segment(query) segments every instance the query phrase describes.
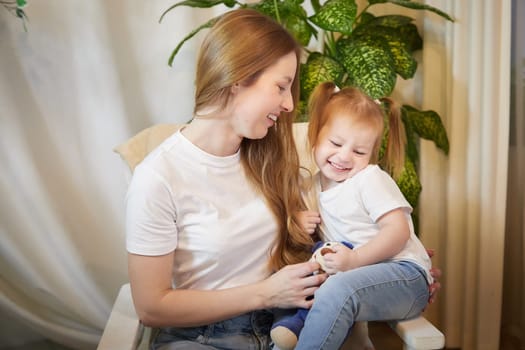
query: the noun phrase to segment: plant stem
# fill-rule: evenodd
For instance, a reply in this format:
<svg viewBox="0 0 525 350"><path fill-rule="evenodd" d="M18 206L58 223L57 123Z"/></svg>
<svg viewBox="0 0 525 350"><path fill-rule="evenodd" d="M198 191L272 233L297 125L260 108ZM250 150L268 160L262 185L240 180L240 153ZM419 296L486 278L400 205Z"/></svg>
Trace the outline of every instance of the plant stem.
<svg viewBox="0 0 525 350"><path fill-rule="evenodd" d="M369 4L356 16L355 21L354 23L358 23L360 18L361 18L362 14L366 12L371 6L371 4Z"/></svg>
<svg viewBox="0 0 525 350"><path fill-rule="evenodd" d="M329 57L335 58L336 54L335 42L334 33L332 32L325 33L325 50Z"/></svg>
<svg viewBox="0 0 525 350"><path fill-rule="evenodd" d="M279 12L278 7L277 0L273 0L275 12L276 14L276 18L278 23L282 24L281 21Z"/></svg>

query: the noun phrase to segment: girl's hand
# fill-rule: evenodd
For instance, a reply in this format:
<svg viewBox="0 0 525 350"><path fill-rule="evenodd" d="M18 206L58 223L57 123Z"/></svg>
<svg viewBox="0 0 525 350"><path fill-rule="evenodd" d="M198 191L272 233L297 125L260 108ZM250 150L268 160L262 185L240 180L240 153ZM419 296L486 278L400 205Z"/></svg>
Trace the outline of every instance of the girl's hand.
<svg viewBox="0 0 525 350"><path fill-rule="evenodd" d="M303 230L309 234L313 234L318 225L321 223L321 218L319 213L315 211L310 211L306 210L308 211L303 211L297 212L297 219L301 226L302 226Z"/></svg>
<svg viewBox="0 0 525 350"><path fill-rule="evenodd" d="M330 275L335 273L349 270L356 267L356 260L355 251L342 244L338 244L330 247L333 253L327 253L323 256L325 268L324 267L325 272Z"/></svg>
<svg viewBox="0 0 525 350"><path fill-rule="evenodd" d="M260 291L266 301L265 307L270 308L276 307L281 308L292 308L296 307L305 308L310 308L313 302L313 298L311 298L319 287L327 278L326 274L312 274L319 269L319 264L314 262L305 262L286 266L272 275L261 283L262 287Z"/></svg>

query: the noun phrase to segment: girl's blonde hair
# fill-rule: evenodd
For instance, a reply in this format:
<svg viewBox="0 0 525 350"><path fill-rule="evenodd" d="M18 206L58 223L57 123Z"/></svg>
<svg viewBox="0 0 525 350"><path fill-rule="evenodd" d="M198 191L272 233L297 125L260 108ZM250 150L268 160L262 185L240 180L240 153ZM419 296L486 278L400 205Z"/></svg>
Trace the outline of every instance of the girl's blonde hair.
<svg viewBox="0 0 525 350"><path fill-rule="evenodd" d="M333 115L343 115L364 126L373 128L377 132L374 146L370 162L372 164L379 164L396 179L404 169L406 136L401 118L401 112L399 107L391 98L384 98L380 100L374 100L360 90L354 87L348 87L338 90L335 84L331 82L325 82L317 86L310 97L308 107L309 121L308 139L311 149L315 146L320 131ZM385 152L379 159L383 136L386 132L387 139ZM387 122L385 131L385 119Z"/></svg>
<svg viewBox="0 0 525 350"><path fill-rule="evenodd" d="M195 108L196 113L209 107L225 108L231 99L231 87L237 83L247 86L254 84L262 73L284 56L292 52L296 55L298 67L300 63L301 47L285 29L271 18L251 9L237 9L225 14L214 24L203 43L198 57L196 77ZM299 177L299 159L292 132L292 128L295 112L282 112L276 127L269 129L267 135L261 139L250 139L244 138L241 144L241 160L248 178L257 190L264 196L278 223L278 239L271 255L270 266L274 271L286 265L307 260L310 255L310 249L313 244L311 237L302 231L293 213L306 208L301 196ZM299 68L297 69L291 89L294 106L299 102Z"/></svg>

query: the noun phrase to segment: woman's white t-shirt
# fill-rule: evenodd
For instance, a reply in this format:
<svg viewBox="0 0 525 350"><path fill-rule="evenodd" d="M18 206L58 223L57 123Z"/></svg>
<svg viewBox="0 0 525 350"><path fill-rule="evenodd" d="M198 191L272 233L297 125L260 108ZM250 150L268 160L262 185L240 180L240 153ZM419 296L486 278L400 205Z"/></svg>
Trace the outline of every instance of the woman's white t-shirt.
<svg viewBox="0 0 525 350"><path fill-rule="evenodd" d="M429 272L431 265L430 259L424 247L415 234L411 215L412 209L393 179L377 165L369 165L351 178L325 191L321 191L319 171L315 176L315 185L318 196L319 211L322 219L321 230L326 240L341 241L347 241L352 243L356 249L372 239L379 231L377 220L383 215L395 209L402 208L410 227L410 237L402 251L391 259L396 261L405 260L416 262L425 272L430 284L433 280Z"/></svg>
<svg viewBox="0 0 525 350"><path fill-rule="evenodd" d="M126 242L128 252L139 255L158 256L174 252L173 288L212 289L223 289L260 281L270 275L269 255L277 237L277 224L263 197L249 184L240 161L240 153L225 157L218 157L207 153L195 146L178 131L166 140L140 163L135 169L127 195Z"/></svg>

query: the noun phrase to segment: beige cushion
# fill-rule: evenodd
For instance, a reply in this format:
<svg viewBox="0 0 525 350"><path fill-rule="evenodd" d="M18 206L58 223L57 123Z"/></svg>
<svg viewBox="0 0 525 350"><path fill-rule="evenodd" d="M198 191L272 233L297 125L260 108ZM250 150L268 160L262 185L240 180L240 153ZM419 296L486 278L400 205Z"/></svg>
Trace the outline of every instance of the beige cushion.
<svg viewBox="0 0 525 350"><path fill-rule="evenodd" d="M157 124L141 131L137 134L115 148L114 151L119 154L128 166L132 173L137 164L139 164L145 157L148 154L169 136L182 127L184 124Z"/></svg>
<svg viewBox="0 0 525 350"><path fill-rule="evenodd" d="M169 136L182 127L185 124L156 124L141 131L126 141L115 148L114 151L119 154L132 172L137 164L141 162L147 154L148 154ZM308 154L307 145L307 123L295 123L293 127L294 135L300 158L301 164L312 171L316 169L312 162L311 158Z"/></svg>

